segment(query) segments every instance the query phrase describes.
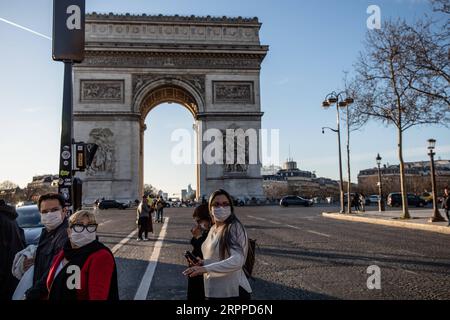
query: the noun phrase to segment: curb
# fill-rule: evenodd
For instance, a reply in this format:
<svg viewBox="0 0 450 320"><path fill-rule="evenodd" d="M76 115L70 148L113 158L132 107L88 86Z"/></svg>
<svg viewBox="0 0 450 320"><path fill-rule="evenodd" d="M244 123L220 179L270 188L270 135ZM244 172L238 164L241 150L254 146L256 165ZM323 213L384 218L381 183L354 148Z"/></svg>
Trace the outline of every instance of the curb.
<svg viewBox="0 0 450 320"><path fill-rule="evenodd" d="M323 212L321 216L328 218L340 220L359 222L375 224L395 227L402 228L418 230L434 232L444 234L450 234L450 227L444 226L440 226L425 224L413 223L405 221L394 221L382 219L365 217L357 216L353 215L351 216L344 214L340 214Z"/></svg>

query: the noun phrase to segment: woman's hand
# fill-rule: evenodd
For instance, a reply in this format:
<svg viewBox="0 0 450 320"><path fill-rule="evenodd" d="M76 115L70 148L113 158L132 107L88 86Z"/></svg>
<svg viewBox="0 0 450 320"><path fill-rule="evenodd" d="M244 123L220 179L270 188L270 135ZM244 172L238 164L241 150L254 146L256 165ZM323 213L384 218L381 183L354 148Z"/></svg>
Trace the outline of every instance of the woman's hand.
<svg viewBox="0 0 450 320"><path fill-rule="evenodd" d="M184 275L186 276L193 277L201 275L207 272L205 268L205 267L198 265L196 266L190 267L183 272Z"/></svg>
<svg viewBox="0 0 450 320"><path fill-rule="evenodd" d="M34 258L26 258L25 256L23 263L24 272L26 272L34 263Z"/></svg>

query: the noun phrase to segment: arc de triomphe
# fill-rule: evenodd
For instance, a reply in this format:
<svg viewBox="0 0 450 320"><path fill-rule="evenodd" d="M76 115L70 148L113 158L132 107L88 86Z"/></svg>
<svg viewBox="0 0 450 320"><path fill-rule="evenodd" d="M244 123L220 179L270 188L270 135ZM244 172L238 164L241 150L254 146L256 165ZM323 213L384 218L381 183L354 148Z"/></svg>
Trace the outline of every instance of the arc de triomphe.
<svg viewBox="0 0 450 320"><path fill-rule="evenodd" d="M79 176L83 179L83 202L88 204L101 197L122 200L139 199L143 192L144 143L145 119L151 109L162 103L172 102L184 105L192 114L198 127L204 131L210 128L216 128L223 131L229 128L260 129L262 115L260 103L260 66L269 48L260 44L259 35L261 24L258 19L197 17L99 14L93 13L86 16L86 54L84 62L74 66L74 135L76 141L95 142L100 146L90 169ZM198 163L197 168L197 196L202 197L219 188L228 189L234 196L263 197L260 159L257 163L241 166ZM202 138L201 134L197 134L197 145L203 148L208 144Z"/></svg>

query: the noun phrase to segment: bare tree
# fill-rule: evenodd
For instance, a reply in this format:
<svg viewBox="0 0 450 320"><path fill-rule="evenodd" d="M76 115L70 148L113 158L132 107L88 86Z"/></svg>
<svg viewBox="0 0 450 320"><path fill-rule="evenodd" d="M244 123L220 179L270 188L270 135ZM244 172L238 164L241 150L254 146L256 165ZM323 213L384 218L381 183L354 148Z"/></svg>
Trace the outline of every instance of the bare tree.
<svg viewBox="0 0 450 320"><path fill-rule="evenodd" d="M367 32L365 47L356 64L358 87L357 103L359 111L374 119L382 122L387 125L393 125L397 128L398 154L400 165L400 186L402 194L403 213L401 218L410 219L408 208L405 175L405 167L403 155L403 135L405 131L413 126L431 124L448 124L449 109L441 104L435 103L435 100L417 90L422 84L422 78L412 76L410 68L411 64L411 53L409 45L411 38L410 27L403 21L386 21L380 29Z"/></svg>
<svg viewBox="0 0 450 320"><path fill-rule="evenodd" d="M367 122L369 118L367 114L359 111L357 105L352 104L348 104L344 109L344 121L346 125L347 131L346 135L347 139L346 147L347 151L347 206L347 212L351 214L351 173L350 150L350 140L351 132L357 131L361 129ZM357 86L357 81L348 81L348 73L344 71L344 80L346 96L351 98L355 100L358 93Z"/></svg>
<svg viewBox="0 0 450 320"><path fill-rule="evenodd" d="M144 193L150 195L152 198L157 196L158 194L158 190L150 184L144 184Z"/></svg>
<svg viewBox="0 0 450 320"><path fill-rule="evenodd" d="M18 185L13 182L9 181L10 180L6 180L0 183L0 190L7 190L14 189L18 187Z"/></svg>

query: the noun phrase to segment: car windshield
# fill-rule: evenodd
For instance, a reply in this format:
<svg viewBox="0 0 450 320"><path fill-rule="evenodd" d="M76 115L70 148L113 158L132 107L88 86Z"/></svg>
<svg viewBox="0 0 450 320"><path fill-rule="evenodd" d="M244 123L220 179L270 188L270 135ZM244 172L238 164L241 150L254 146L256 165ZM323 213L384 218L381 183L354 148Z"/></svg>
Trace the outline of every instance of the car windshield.
<svg viewBox="0 0 450 320"><path fill-rule="evenodd" d="M17 220L18 225L22 228L34 228L43 227L39 210L37 206L35 205L31 205L33 206L27 206L21 207L16 209L18 215Z"/></svg>

